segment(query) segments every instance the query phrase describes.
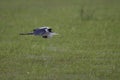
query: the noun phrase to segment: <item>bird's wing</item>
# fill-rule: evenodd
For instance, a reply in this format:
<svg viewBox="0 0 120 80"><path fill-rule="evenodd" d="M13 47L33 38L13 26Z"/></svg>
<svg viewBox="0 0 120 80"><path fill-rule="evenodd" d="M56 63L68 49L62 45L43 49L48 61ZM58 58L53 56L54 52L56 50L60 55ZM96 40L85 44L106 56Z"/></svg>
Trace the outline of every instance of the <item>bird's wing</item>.
<svg viewBox="0 0 120 80"><path fill-rule="evenodd" d="M46 29L44 28L41 29L37 28L39 29L34 29L33 33L35 34L33 35L41 35L41 36L46 33Z"/></svg>

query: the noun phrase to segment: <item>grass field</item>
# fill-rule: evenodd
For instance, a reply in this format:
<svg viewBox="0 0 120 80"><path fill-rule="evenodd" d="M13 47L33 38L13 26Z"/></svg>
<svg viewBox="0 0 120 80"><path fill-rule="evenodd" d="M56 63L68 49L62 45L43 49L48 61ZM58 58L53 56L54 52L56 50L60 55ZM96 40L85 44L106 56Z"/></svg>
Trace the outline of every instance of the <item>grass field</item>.
<svg viewBox="0 0 120 80"><path fill-rule="evenodd" d="M120 0L0 0L0 80L120 80ZM44 39L38 36L20 36L19 33L24 32L29 32L38 27L43 26L43 25L52 27L55 32L61 34L58 36L56 36L50 39Z"/></svg>

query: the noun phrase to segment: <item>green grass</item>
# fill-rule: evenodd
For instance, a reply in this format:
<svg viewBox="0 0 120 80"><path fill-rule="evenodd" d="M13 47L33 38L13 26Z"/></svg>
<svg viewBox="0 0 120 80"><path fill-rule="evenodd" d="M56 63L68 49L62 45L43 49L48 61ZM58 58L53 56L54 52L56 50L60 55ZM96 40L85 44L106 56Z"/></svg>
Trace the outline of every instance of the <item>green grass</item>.
<svg viewBox="0 0 120 80"><path fill-rule="evenodd" d="M119 32L120 26L120 11L119 6L120 0L91 0L93 1L87 0L0 0L0 80L119 80L120 78L120 30ZM56 36L50 39L44 39L38 36L20 36L19 33L32 31L32 29L42 26L44 25L52 27L54 31L60 34L59 36Z"/></svg>

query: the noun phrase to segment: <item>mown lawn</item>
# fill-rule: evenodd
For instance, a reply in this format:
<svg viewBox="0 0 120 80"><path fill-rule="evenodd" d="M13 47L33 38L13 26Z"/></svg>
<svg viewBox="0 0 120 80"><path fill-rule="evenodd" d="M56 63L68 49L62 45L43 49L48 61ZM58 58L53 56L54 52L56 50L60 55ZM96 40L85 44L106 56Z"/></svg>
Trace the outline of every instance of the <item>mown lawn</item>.
<svg viewBox="0 0 120 80"><path fill-rule="evenodd" d="M0 80L119 80L120 78L120 20L120 0L0 0ZM38 27L43 26L43 25L51 27L56 32L60 34L50 39L44 39L38 36L20 36L19 33L24 32L29 32Z"/></svg>

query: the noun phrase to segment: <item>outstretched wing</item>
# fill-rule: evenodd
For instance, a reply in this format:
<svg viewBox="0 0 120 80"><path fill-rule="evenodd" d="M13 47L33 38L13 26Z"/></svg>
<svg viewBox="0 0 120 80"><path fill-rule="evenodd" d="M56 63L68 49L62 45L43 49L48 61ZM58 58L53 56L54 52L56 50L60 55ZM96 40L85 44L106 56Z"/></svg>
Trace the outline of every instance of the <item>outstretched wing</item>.
<svg viewBox="0 0 120 80"><path fill-rule="evenodd" d="M38 27L38 29L34 29L33 31L34 35L41 35L41 36L45 34L46 32L46 28L39 29Z"/></svg>

